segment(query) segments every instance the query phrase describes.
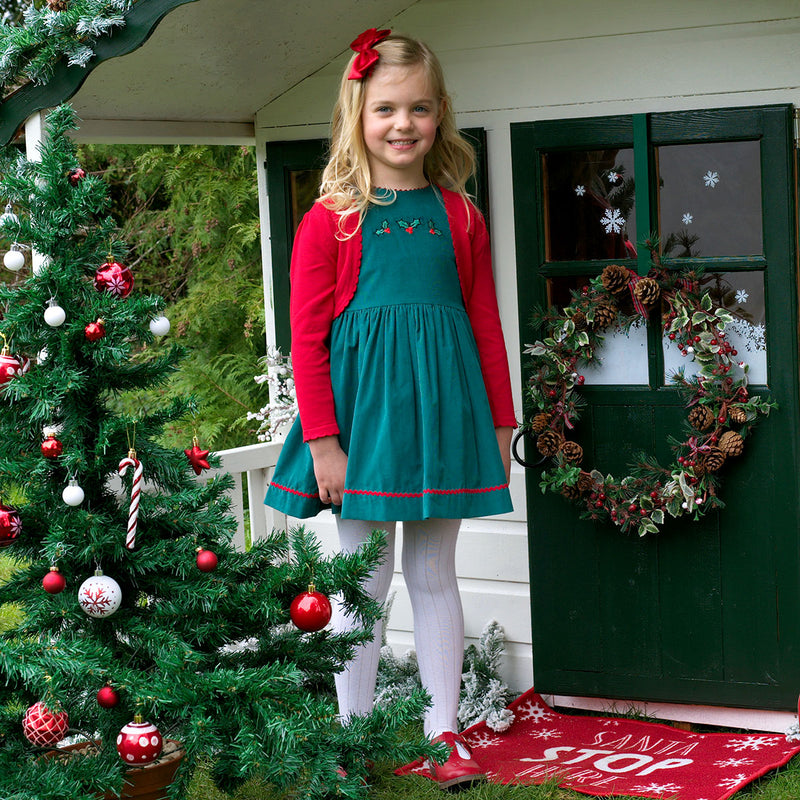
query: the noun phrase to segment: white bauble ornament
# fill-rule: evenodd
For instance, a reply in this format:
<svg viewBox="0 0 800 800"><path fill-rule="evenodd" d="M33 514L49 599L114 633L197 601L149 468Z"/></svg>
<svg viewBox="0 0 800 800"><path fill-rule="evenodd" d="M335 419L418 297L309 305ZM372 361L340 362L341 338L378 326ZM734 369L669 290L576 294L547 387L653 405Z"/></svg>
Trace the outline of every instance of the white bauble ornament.
<svg viewBox="0 0 800 800"><path fill-rule="evenodd" d="M72 479L64 489L62 493L62 498L65 503L70 506L78 506L83 502L85 495L83 489L78 484L76 480Z"/></svg>
<svg viewBox="0 0 800 800"><path fill-rule="evenodd" d="M110 616L120 607L122 597L120 585L112 578L104 574L98 569L95 574L83 582L78 591L78 600L83 611L88 615L94 618L104 618Z"/></svg>
<svg viewBox="0 0 800 800"><path fill-rule="evenodd" d="M164 336L170 331L170 321L165 315L159 315L151 320L149 324L150 330L154 336Z"/></svg>
<svg viewBox="0 0 800 800"><path fill-rule="evenodd" d="M47 324L52 327L58 327L62 325L66 318L66 314L63 308L58 305L54 300L49 300L47 308L44 313L44 319Z"/></svg>
<svg viewBox="0 0 800 800"><path fill-rule="evenodd" d="M24 265L25 261L25 257L23 252L12 247L12 249L6 252L3 258L4 266L8 269L15 272L20 270Z"/></svg>

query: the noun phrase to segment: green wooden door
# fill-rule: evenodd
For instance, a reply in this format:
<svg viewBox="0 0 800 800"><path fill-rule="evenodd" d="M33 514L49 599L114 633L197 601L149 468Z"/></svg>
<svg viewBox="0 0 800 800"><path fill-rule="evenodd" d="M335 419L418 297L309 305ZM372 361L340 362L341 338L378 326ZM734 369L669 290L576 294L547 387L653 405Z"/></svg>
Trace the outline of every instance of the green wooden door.
<svg viewBox="0 0 800 800"><path fill-rule="evenodd" d="M664 243L663 261L672 268L703 267L706 282L738 317L740 341L757 390L770 393L780 406L748 439L744 457L725 468L721 495L727 507L696 522L669 521L660 535L644 538L623 535L615 528L579 519L579 510L560 497L538 491L539 469L528 470L528 501L535 684L539 692L778 709L795 707L800 683L800 560L798 552L798 366L794 178L790 107L768 107L515 124L511 127L521 340L531 341L527 323L532 305L567 304L570 292L610 263L647 266L639 241L655 229ZM686 411L667 377L677 360L662 337L657 313L629 339L613 335L604 371L588 378L583 394L588 402L577 436L591 464L605 473L625 474L633 452L645 450L669 464L669 434L679 435Z"/></svg>

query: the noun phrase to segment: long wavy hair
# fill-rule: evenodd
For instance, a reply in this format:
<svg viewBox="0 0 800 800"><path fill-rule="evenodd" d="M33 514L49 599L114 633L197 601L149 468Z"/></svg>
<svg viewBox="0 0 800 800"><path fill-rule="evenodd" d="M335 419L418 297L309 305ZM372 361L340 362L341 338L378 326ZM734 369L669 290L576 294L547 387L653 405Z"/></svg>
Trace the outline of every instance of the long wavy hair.
<svg viewBox="0 0 800 800"><path fill-rule="evenodd" d="M343 73L337 101L333 111L329 159L323 173L320 189L320 201L338 213L340 236L345 237L344 225L353 214L357 215L358 225L347 234L351 237L361 224L369 204L389 204L393 196L377 196L372 186L368 155L363 136L362 115L368 78L353 81L347 78L356 55L354 53ZM374 47L379 54L378 66L423 67L442 115L433 144L424 161L424 173L429 182L458 192L467 203L470 199L465 185L476 169L474 149L458 132L450 98L446 90L441 64L430 48L419 40L402 35L392 34Z"/></svg>

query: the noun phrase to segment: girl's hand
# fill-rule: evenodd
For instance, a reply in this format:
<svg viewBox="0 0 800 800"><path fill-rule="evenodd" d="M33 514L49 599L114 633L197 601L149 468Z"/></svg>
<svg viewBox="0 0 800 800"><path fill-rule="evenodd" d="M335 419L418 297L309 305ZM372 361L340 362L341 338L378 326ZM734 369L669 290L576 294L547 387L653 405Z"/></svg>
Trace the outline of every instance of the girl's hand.
<svg viewBox="0 0 800 800"><path fill-rule="evenodd" d="M347 464L347 456L341 448L338 437L334 435L311 440L309 444L313 460L315 476L317 481L320 499L323 503L341 506L342 502Z"/></svg>
<svg viewBox="0 0 800 800"><path fill-rule="evenodd" d="M510 450L513 432L513 427L497 427L495 429L499 448L505 472L507 484L510 480L510 475L511 457Z"/></svg>

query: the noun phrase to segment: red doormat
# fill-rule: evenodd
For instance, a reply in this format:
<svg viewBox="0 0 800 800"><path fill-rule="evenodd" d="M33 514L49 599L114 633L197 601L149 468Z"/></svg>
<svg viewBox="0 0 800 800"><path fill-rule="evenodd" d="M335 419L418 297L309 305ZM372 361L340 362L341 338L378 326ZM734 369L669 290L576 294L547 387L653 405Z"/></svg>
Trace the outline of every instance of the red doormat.
<svg viewBox="0 0 800 800"><path fill-rule="evenodd" d="M751 781L786 763L800 751L800 741L789 742L783 734L690 733L665 725L618 718L562 715L550 709L533 689L509 705L516 720L506 732L496 733L481 723L466 730L463 735L473 750L473 756L486 771L489 780L498 783L536 784L555 779L561 787L596 796L628 795L665 800L726 800ZM430 775L423 766L408 772Z"/></svg>

